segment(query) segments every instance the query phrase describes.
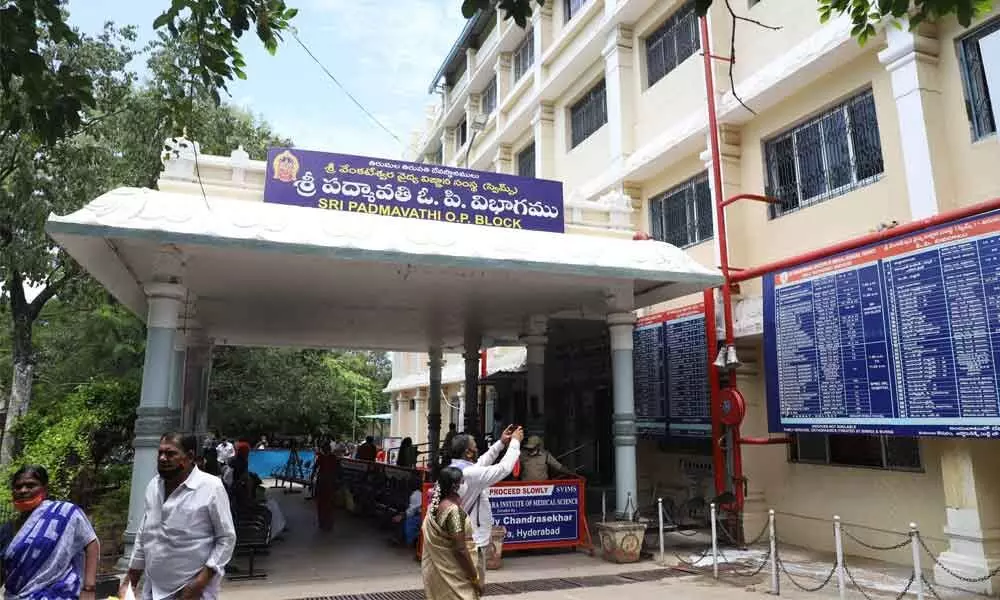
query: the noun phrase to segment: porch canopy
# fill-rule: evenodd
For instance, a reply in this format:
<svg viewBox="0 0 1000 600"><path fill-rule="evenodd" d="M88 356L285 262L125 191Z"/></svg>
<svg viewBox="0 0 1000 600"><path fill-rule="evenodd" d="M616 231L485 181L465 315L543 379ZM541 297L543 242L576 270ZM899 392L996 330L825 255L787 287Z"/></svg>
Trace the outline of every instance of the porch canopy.
<svg viewBox="0 0 1000 600"><path fill-rule="evenodd" d="M199 327L219 344L232 345L350 348L425 352L433 345L447 350L461 347L470 327L495 344L515 343L530 315L605 315L610 295L628 298L625 311L695 292L720 283L719 274L696 263L675 246L655 241L514 230L286 206L206 195L124 188L106 193L72 215L49 217L47 232L118 299L143 319L147 313L146 285L155 280L165 254L177 257L181 267L176 275L186 291L188 310L194 309Z"/></svg>
<svg viewBox="0 0 1000 600"><path fill-rule="evenodd" d="M656 241L517 230L264 203L265 162L251 161L240 148L229 157L199 155L196 143L178 137L165 143L164 168L156 190L125 188L109 191L72 215L50 215L46 231L114 296L147 322L146 354L137 420L127 543L131 543L143 511L143 491L155 473L159 434L171 429L206 433L210 344L416 351L430 353L428 440L434 458L440 426L442 353L470 346L464 365L467 385L474 390L480 347L528 344L529 389L541 389L540 363L532 358L544 344L544 322L550 317L606 319L611 332L614 369L616 446L619 506L636 491L631 351L633 310L720 284L721 275L696 263L676 247ZM474 407L465 416L474 423Z"/></svg>

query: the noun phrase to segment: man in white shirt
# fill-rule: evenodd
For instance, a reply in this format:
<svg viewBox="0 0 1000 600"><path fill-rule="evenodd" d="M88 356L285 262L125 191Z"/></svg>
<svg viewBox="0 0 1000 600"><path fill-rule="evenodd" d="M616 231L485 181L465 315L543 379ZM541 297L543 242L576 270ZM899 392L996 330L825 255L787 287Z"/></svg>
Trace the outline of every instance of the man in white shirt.
<svg viewBox="0 0 1000 600"><path fill-rule="evenodd" d="M223 465L227 465L235 456L235 448L231 441L223 438L216 448L218 464Z"/></svg>
<svg viewBox="0 0 1000 600"><path fill-rule="evenodd" d="M462 506L473 523L473 541L477 551L476 561L480 572L480 581L485 583L486 548L490 545L492 532L493 520L489 497L489 488L510 475L520 455L520 443L523 439L524 433L522 428L511 425L504 430L499 441L494 444L477 460L478 450L475 438L466 434L456 435L452 441L450 466L460 469L463 473L463 482L459 490ZM503 458L498 464L494 464L504 449L508 448Z"/></svg>
<svg viewBox="0 0 1000 600"><path fill-rule="evenodd" d="M123 598L128 585L136 586L141 576L145 575L145 582L141 596L142 600L160 600L178 598L182 600L217 600L225 565L231 560L236 540L236 534L227 494L219 478L206 474L194 466L197 445L194 436L168 432L161 437L158 458L158 474L146 488L144 516L137 534L127 576L123 581L119 596Z"/></svg>

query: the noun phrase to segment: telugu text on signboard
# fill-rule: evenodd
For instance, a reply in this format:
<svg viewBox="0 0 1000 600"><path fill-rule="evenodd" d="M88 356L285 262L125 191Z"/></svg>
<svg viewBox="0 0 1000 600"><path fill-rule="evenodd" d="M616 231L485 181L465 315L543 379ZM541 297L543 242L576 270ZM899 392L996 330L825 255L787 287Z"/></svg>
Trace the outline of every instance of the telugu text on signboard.
<svg viewBox="0 0 1000 600"><path fill-rule="evenodd" d="M562 233L564 229L562 186L560 182L442 166L285 148L271 148L268 153L264 196L265 202L340 211L464 224Z"/></svg>
<svg viewBox="0 0 1000 600"><path fill-rule="evenodd" d="M775 431L974 437L1000 437L1000 401L997 378L1000 373L1000 214L989 213L764 276L764 333L770 430Z"/></svg>

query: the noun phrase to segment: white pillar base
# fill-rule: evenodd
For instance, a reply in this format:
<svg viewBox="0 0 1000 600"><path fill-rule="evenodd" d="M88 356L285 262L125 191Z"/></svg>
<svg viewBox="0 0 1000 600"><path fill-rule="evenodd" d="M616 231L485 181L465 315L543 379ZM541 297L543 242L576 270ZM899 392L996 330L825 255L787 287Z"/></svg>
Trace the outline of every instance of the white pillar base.
<svg viewBox="0 0 1000 600"><path fill-rule="evenodd" d="M1000 529L980 529L980 517L976 509L959 509L947 508L946 512L947 522L945 534L949 541L949 549L940 554L934 566L934 579L937 584L980 594L993 595L1000 591L1000 575L975 583L965 580L982 578L1000 566Z"/></svg>

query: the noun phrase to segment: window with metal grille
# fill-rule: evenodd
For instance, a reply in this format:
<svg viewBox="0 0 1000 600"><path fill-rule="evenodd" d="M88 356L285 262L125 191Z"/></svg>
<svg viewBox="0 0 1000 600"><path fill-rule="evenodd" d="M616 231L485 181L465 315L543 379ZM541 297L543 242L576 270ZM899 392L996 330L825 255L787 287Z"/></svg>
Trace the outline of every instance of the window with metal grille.
<svg viewBox="0 0 1000 600"><path fill-rule="evenodd" d="M487 116L493 113L496 108L497 102L497 81L496 77L493 77L483 92L481 102L482 114L487 115Z"/></svg>
<svg viewBox="0 0 1000 600"><path fill-rule="evenodd" d="M872 468L892 470L919 471L923 470L919 447L918 438L910 437L840 434L835 435L815 433L794 434L789 449L789 458L791 462Z"/></svg>
<svg viewBox="0 0 1000 600"><path fill-rule="evenodd" d="M464 118L460 123L456 130L456 145L459 149L466 144L467 138L468 129L466 120Z"/></svg>
<svg viewBox="0 0 1000 600"><path fill-rule="evenodd" d="M769 206L770 218L774 218L803 207L815 204L834 196L858 188L875 180L885 171L873 94L869 89L814 118L765 142L764 148L768 195L780 201Z"/></svg>
<svg viewBox="0 0 1000 600"><path fill-rule="evenodd" d="M524 177L535 177L535 146L533 142L517 154L517 174Z"/></svg>
<svg viewBox="0 0 1000 600"><path fill-rule="evenodd" d="M571 147L575 147L607 123L607 113L605 81L603 79L570 108L571 142Z"/></svg>
<svg viewBox="0 0 1000 600"><path fill-rule="evenodd" d="M533 33L530 29L526 34L521 46L515 52L513 58L513 64L514 82L518 81L523 76L530 71L534 61L534 44Z"/></svg>
<svg viewBox="0 0 1000 600"><path fill-rule="evenodd" d="M696 52L700 42L697 19L693 2L688 2L677 10L656 30L646 38L646 55L647 85L652 86L658 81Z"/></svg>
<svg viewBox="0 0 1000 600"><path fill-rule="evenodd" d="M714 233L712 215L712 200L707 174L701 174L649 200L651 232L653 239L666 242L681 248L697 244L712 238Z"/></svg>
<svg viewBox="0 0 1000 600"><path fill-rule="evenodd" d="M958 41L958 51L963 79L966 108L973 140L978 140L997 133L997 115L994 114L991 102L991 91L988 85L985 62L990 60L1000 63L999 57L983 53L980 44L982 40L994 34L1000 35L1000 19L996 19L972 32ZM992 90L992 94L1000 94L1000 90ZM1000 69L999 64L995 68Z"/></svg>
<svg viewBox="0 0 1000 600"><path fill-rule="evenodd" d="M588 0L565 0L565 21L568 21L574 17L582 8L586 4Z"/></svg>

